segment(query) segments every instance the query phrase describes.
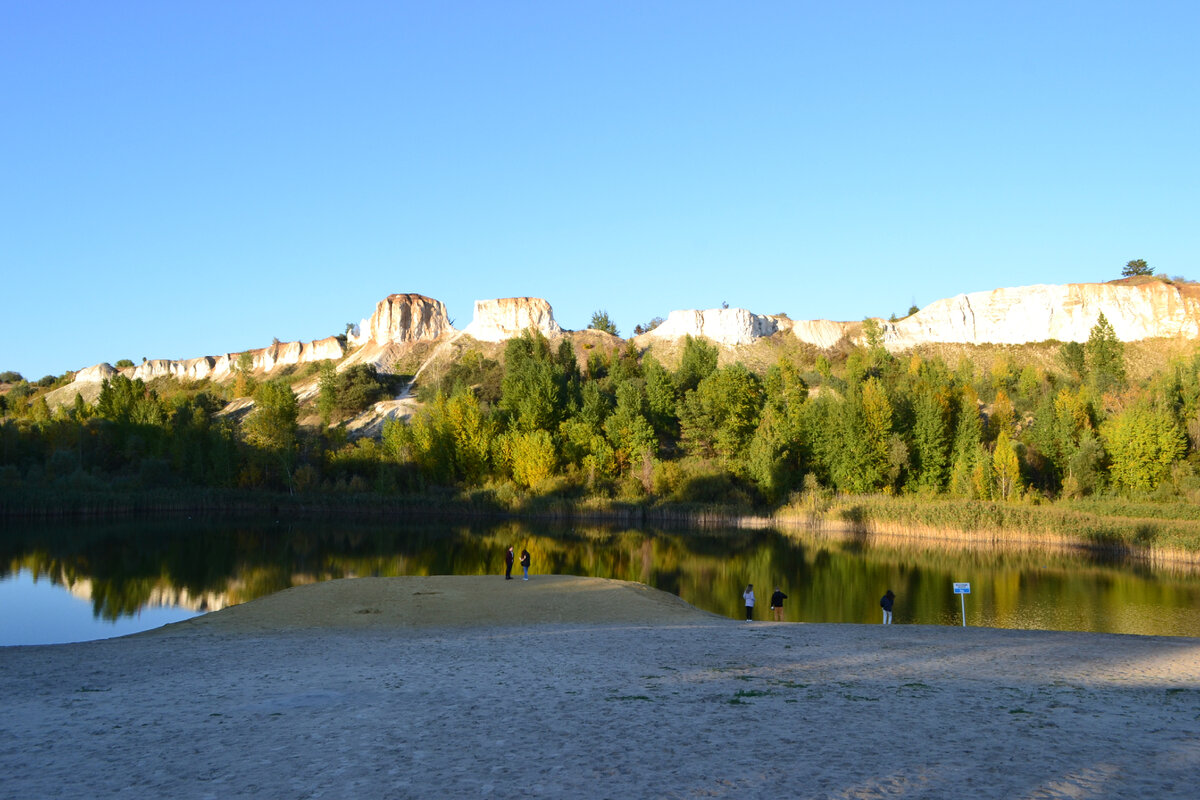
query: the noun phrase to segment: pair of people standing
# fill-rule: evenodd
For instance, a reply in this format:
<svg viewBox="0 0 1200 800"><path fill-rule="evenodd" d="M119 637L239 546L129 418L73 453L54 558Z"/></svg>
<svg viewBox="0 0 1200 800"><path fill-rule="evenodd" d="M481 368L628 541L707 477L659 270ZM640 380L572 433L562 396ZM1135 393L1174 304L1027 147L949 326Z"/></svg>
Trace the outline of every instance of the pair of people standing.
<svg viewBox="0 0 1200 800"><path fill-rule="evenodd" d="M505 569L505 580L512 580L511 573L514 562L514 549L511 545L507 550L505 557L506 568ZM520 555L520 562L524 575L523 580L529 581L530 554L527 549L523 549Z"/></svg>
<svg viewBox="0 0 1200 800"><path fill-rule="evenodd" d="M772 615L775 621L782 621L783 617L783 601L788 596L782 592L779 586L776 586L774 592L771 597L771 609ZM746 621L751 621L753 617L753 610L755 603L755 596L753 588L753 584L749 584L743 594L746 610Z"/></svg>

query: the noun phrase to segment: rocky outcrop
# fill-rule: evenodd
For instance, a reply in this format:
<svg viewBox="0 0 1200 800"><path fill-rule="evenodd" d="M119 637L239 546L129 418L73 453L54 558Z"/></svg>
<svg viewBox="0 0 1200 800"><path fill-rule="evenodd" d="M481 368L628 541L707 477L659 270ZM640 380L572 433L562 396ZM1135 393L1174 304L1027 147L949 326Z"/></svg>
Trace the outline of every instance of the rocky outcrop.
<svg viewBox="0 0 1200 800"><path fill-rule="evenodd" d="M884 347L896 351L927 343L1020 344L1050 340L1086 342L1101 313L1105 315L1119 340L1130 341L1154 338L1200 337L1200 288L1188 286L1181 287L1156 280L1136 284L1114 283L1094 284L1036 285L965 294L932 303L907 319L884 323Z"/></svg>
<svg viewBox="0 0 1200 800"><path fill-rule="evenodd" d="M758 339L776 333L780 328L780 320L775 317L754 314L745 309L735 308L672 311L664 322L643 336L650 339L673 340L686 337L703 338L727 346L735 346L749 344Z"/></svg>
<svg viewBox="0 0 1200 800"><path fill-rule="evenodd" d="M419 294L393 294L378 303L372 316L362 321L356 331L352 331L349 338L350 344L357 347L370 343L382 345L434 340L445 334L454 332L442 302Z"/></svg>
<svg viewBox="0 0 1200 800"><path fill-rule="evenodd" d="M519 297L488 300L476 300L474 308L474 318L463 332L480 341L497 342L516 337L526 330L531 328L548 337L562 335L562 329L554 319L551 305L542 298Z"/></svg>
<svg viewBox="0 0 1200 800"><path fill-rule="evenodd" d="M103 363L82 369L75 373L73 380L76 383L100 383L116 374L118 370L106 363Z"/></svg>

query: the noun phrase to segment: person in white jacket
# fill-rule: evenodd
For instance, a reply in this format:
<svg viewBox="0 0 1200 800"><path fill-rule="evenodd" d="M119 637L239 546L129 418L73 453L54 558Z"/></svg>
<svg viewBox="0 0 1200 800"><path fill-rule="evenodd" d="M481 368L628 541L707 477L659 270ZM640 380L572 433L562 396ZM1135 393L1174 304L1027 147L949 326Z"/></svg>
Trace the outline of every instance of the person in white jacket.
<svg viewBox="0 0 1200 800"><path fill-rule="evenodd" d="M749 584L743 594L746 611L746 621L751 621L755 602L755 597L753 588L753 584Z"/></svg>

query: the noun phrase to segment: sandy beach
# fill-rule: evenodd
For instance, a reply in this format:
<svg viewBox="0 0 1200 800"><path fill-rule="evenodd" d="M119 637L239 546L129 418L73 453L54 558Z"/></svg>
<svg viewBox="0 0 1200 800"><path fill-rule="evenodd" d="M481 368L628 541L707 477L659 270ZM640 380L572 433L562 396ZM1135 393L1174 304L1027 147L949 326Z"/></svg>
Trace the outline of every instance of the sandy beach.
<svg viewBox="0 0 1200 800"><path fill-rule="evenodd" d="M1193 798L1200 773L1200 639L919 626L812 625L729 620L696 610L676 598L641 585L591 578L537 576L528 582L491 577L363 578L308 585L136 636L80 644L0 648L0 691L5 707L0 729L0 796L7 798L432 798L447 797L848 798Z"/></svg>

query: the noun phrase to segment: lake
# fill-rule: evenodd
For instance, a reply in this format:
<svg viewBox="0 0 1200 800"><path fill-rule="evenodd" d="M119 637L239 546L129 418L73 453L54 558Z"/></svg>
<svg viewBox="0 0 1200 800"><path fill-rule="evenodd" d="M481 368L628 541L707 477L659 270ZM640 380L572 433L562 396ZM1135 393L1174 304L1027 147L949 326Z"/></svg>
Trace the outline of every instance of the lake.
<svg viewBox="0 0 1200 800"><path fill-rule="evenodd" d="M732 618L744 618L742 591L753 582L758 600L757 619L766 620L768 599L777 584L787 596L784 618L794 622L879 623L879 597L889 588L896 593L895 624L961 625L962 604L951 588L955 581L972 584L965 601L967 625L1187 636L1200 636L1200 573L1152 568L1086 553L969 549L926 541L904 546L872 544L853 539L773 531L630 530L594 525L564 527L526 522L466 525L365 521L333 522L166 519L115 523L6 524L0 530L0 645L70 642L124 635L252 599L295 585L344 577L452 574L501 576L507 546L532 552L532 573L572 574L642 582L671 593L700 608Z"/></svg>

